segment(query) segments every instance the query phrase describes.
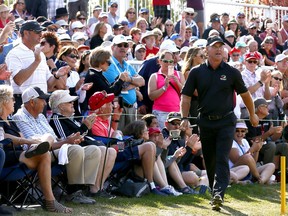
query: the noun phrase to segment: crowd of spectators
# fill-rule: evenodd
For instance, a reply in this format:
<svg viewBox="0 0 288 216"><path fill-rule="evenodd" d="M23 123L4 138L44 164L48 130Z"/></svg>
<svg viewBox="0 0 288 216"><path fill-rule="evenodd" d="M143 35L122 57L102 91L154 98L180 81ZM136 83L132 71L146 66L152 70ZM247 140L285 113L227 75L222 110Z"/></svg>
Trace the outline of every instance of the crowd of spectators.
<svg viewBox="0 0 288 216"><path fill-rule="evenodd" d="M6 157L4 168L20 161L38 172L47 210L55 212L71 213L72 209L66 207L56 201L49 183L42 178L50 178L51 171L46 165L56 160L67 168L67 201L85 204L95 204L94 197L105 197L111 199L116 198L105 190L105 182L114 171L132 161L136 173L147 179L152 193L160 196L205 193L209 184L205 168L197 126L198 104L196 90L191 100L190 117L190 129L180 128L181 119L180 110L181 90L189 75L190 69L206 62L206 50L207 38L220 37L224 45L220 47L223 60L241 72L245 84L253 98L256 112L261 121L257 127L252 127L248 120L247 110L241 98L235 95L235 115L239 118L230 155L230 182L244 184L257 182L261 184L271 184L278 181L280 168L279 156L288 156L288 129L285 124L288 111L288 55L288 15L281 16L281 28L269 18L257 17L247 18L243 12L236 13L211 14L208 27L203 25L203 8L186 7L175 23L170 18L170 1L153 1L154 18L147 8L140 8L137 15L135 8L128 8L124 17L119 17L117 12L120 1L111 0L108 5L108 11L103 11L102 5L95 5L90 17L87 12L87 0L68 1L68 11L62 1L47 1L46 7L42 5L44 1L37 1L32 8L31 1L15 0L12 8L0 4L0 83L0 116L5 138L10 138L17 147L17 159L10 161L11 148L5 149ZM118 145L107 147L96 137L124 139L127 135L142 141L136 146L120 150ZM53 151L51 159L47 151ZM224 75L221 80L227 80Z"/></svg>

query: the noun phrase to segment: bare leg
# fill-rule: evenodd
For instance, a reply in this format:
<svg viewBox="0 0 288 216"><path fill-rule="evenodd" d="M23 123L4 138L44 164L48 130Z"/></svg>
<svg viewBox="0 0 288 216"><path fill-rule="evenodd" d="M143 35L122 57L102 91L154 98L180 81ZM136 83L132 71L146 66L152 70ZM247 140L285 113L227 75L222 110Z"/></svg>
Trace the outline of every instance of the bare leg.
<svg viewBox="0 0 288 216"><path fill-rule="evenodd" d="M153 182L153 167L155 162L156 148L154 143L150 142L146 142L138 146L140 158L141 158L142 166L144 171L144 175L148 182Z"/></svg>
<svg viewBox="0 0 288 216"><path fill-rule="evenodd" d="M113 168L117 154L115 149L111 148L108 148L105 165L102 181L102 185L101 183L102 171L103 173L104 160L106 151L106 147L102 146L99 146L99 147L101 151L101 159L98 171L95 185L94 185L90 187L90 191L91 193L95 193L102 189L105 181Z"/></svg>
<svg viewBox="0 0 288 216"><path fill-rule="evenodd" d="M157 157L157 161L156 159L153 170L153 177L155 182L162 188L168 185L168 183L164 180L162 175L161 174L161 173L158 163L157 164L158 159ZM161 161L161 158L160 159Z"/></svg>
<svg viewBox="0 0 288 216"><path fill-rule="evenodd" d="M274 163L267 163L269 164L264 164L264 165L257 168L257 169L260 174L260 175L262 182L258 182L260 183L264 183L262 184L268 183L270 178L273 174L275 169L275 167Z"/></svg>
<svg viewBox="0 0 288 216"><path fill-rule="evenodd" d="M187 185L185 183L178 166L176 162L174 161L168 168L169 174L171 177L179 187L180 188L185 188Z"/></svg>

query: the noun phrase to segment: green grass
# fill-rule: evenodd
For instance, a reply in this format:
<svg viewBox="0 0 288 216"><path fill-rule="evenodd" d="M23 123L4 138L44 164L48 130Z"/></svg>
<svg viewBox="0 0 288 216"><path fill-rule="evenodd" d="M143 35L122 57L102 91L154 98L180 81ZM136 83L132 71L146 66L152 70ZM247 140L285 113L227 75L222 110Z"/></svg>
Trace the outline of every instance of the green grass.
<svg viewBox="0 0 288 216"><path fill-rule="evenodd" d="M151 215L170 216L197 215L207 215L211 216L216 215L231 215L242 216L246 215L265 216L265 215L269 216L280 215L280 185L266 186L256 184L247 186L235 185L227 189L223 210L219 213L211 210L209 203L210 197L208 194L200 196L201 195L185 195L177 197L161 197L150 194L140 198L128 198L118 197L114 200L96 199L96 205L77 205L69 203L65 204L74 209L73 215L83 215L87 216L92 215L144 215L153 216ZM35 210L22 210L21 212L17 212L13 215L60 215L45 212L40 207Z"/></svg>

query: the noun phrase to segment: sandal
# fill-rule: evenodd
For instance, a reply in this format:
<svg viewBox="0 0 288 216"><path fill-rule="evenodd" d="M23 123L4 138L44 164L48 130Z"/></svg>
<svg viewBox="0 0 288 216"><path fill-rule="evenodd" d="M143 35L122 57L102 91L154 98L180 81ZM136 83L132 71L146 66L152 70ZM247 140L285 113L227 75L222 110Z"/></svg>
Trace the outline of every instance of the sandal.
<svg viewBox="0 0 288 216"><path fill-rule="evenodd" d="M207 192L205 191L211 192L211 190L208 186L204 185L199 185L194 188L195 191L198 191L199 194L204 194Z"/></svg>
<svg viewBox="0 0 288 216"><path fill-rule="evenodd" d="M51 201L44 200L44 206L45 210L47 210L49 212L61 213L70 214L74 211L72 210L74 209L66 207L61 204L56 200L49 200Z"/></svg>
<svg viewBox="0 0 288 216"><path fill-rule="evenodd" d="M49 151L50 146L49 142L44 142L40 143L41 144L31 146L25 153L25 157L28 158L30 158L36 156L41 155Z"/></svg>
<svg viewBox="0 0 288 216"><path fill-rule="evenodd" d="M199 193L188 186L185 187L178 190L178 191L184 194L199 194Z"/></svg>

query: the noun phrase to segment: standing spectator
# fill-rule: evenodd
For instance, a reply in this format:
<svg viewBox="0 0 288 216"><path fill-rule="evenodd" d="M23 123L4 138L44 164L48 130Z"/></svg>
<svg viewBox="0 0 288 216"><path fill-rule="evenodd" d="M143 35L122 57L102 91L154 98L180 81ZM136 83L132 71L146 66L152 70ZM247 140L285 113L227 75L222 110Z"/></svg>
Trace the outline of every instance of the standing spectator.
<svg viewBox="0 0 288 216"><path fill-rule="evenodd" d="M107 27L105 23L103 22L98 22L95 27L95 29L90 41L90 49L94 49L96 47L100 46L104 41L103 39L107 32Z"/></svg>
<svg viewBox="0 0 288 216"><path fill-rule="evenodd" d="M163 130L167 115L171 112L180 112L180 91L184 83L184 78L183 74L175 70L173 65L174 63L174 59L173 53L166 50L159 54L159 58L160 70L156 73L152 74L148 82L148 95L151 100L154 101L153 105L152 112L157 118L159 123L159 127ZM170 66L173 69L170 72Z"/></svg>
<svg viewBox="0 0 288 216"><path fill-rule="evenodd" d="M45 56L41 51L40 47L34 47L40 43L43 28L35 21L27 21L22 24L20 31L22 41L19 45L9 52L6 58L8 68L12 73L11 80L10 80L14 91L15 105L15 110L17 110L22 104L21 94L26 88L35 86L39 87L42 91L46 93L53 90L56 85L60 85L65 89L65 83L60 77L64 76L68 73L69 69L68 67L63 67L56 71L53 76L48 67Z"/></svg>
<svg viewBox="0 0 288 216"><path fill-rule="evenodd" d="M67 23L68 23L69 17L69 15L67 10L64 6L63 8L57 8L56 11L55 19L55 23L57 23L57 21L62 20L63 20Z"/></svg>
<svg viewBox="0 0 288 216"><path fill-rule="evenodd" d="M288 38L288 15L284 15L282 18L282 26L280 30L280 33L282 38L282 42L285 42Z"/></svg>
<svg viewBox="0 0 288 216"><path fill-rule="evenodd" d="M129 47L127 39L122 35L118 35L114 37L112 42L113 44L111 48L112 50L112 54L111 63L112 63L109 67L107 71L104 75L110 84L114 83L118 78L121 73L125 72L129 72L130 81L124 83L123 88L120 95L123 97L123 113L127 115L121 115L119 126L120 129L123 129L126 125L135 120L136 116L137 103L136 102L136 87L140 87L144 85L144 79L139 75L136 72L131 65L130 65L123 59L126 58L126 55Z"/></svg>
<svg viewBox="0 0 288 216"><path fill-rule="evenodd" d="M236 121L236 117L233 112L234 106L234 99L235 91L240 94L244 102L247 106L250 114L250 119L253 126L258 125L258 118L254 113L254 107L252 99L242 79L239 71L233 68L226 63L223 63L223 59L224 41L219 37L208 38L207 48L208 62L192 69L186 82L182 90L181 103L181 115L183 119L181 126L188 129L188 117L191 98L195 90L197 90L199 103L200 116L198 124L200 128L200 137L202 145L202 149L209 181L209 185L212 190L212 200L211 202L213 210L220 211L223 202L225 191L229 182L229 167L228 158L234 136ZM217 78L210 72L217 70ZM228 85L228 80L232 81Z"/></svg>
<svg viewBox="0 0 288 216"><path fill-rule="evenodd" d="M93 11L92 18L91 16L88 20L88 27L89 27L93 24L98 22L99 20L98 18L100 14L102 11L102 7L100 5L96 5L93 9Z"/></svg>
<svg viewBox="0 0 288 216"><path fill-rule="evenodd" d="M29 11L27 12L33 16L33 17L37 17L42 16L47 17L47 1L45 0L36 0L38 1L30 0L25 0L26 8Z"/></svg>
<svg viewBox="0 0 288 216"><path fill-rule="evenodd" d="M108 13L108 23L111 27L118 23L119 17L116 13L118 9L118 4L117 0L112 0L109 2Z"/></svg>
<svg viewBox="0 0 288 216"><path fill-rule="evenodd" d="M154 12L154 17L163 19L162 20L162 23L165 23L166 21L166 20L171 18L171 9L170 0L152 0L152 4Z"/></svg>
<svg viewBox="0 0 288 216"><path fill-rule="evenodd" d="M15 19L20 18L24 20L28 20L29 18L29 20L33 19L33 16L32 16L28 13L26 9L25 2L24 0L15 0L13 5L13 9L9 13L13 15Z"/></svg>
<svg viewBox="0 0 288 216"><path fill-rule="evenodd" d="M236 17L236 20L239 25L240 31L241 32L240 35L241 36L247 35L248 33L247 27L246 24L246 17L244 13L243 12L239 12Z"/></svg>
<svg viewBox="0 0 288 216"><path fill-rule="evenodd" d="M128 8L128 9L125 14L126 19L127 17L128 23L128 28L130 29L134 27L135 27L137 18L135 8Z"/></svg>
<svg viewBox="0 0 288 216"><path fill-rule="evenodd" d="M235 19L230 19L232 20L229 20L227 27L228 30L232 30L234 32L236 39L237 40L240 36L240 29L239 25Z"/></svg>
<svg viewBox="0 0 288 216"><path fill-rule="evenodd" d="M148 22L143 18L139 17L136 22L136 28L139 28L140 29L142 34L146 33L147 30L149 26Z"/></svg>
<svg viewBox="0 0 288 216"><path fill-rule="evenodd" d="M187 8L193 8L198 15L194 19L197 24L197 25L199 29L199 34L201 34L197 37L201 37L204 31L204 7L203 0L187 0Z"/></svg>
<svg viewBox="0 0 288 216"><path fill-rule="evenodd" d="M0 28L3 29L4 27L9 21L8 16L9 18L9 9L5 4L1 4L3 5L0 5Z"/></svg>
<svg viewBox="0 0 288 216"><path fill-rule="evenodd" d="M222 39L223 37L224 39L224 35L220 32L222 32L221 30L221 26L220 19L217 15L216 17L214 17L210 20L211 24L211 27L207 28L204 32L202 36L203 39L207 39L209 36L210 31L213 30L217 30L219 33Z"/></svg>
<svg viewBox="0 0 288 216"><path fill-rule="evenodd" d="M173 20L168 19L164 24L165 28L163 35L164 40L169 39L170 39L170 38L174 33L174 25L172 21Z"/></svg>
<svg viewBox="0 0 288 216"><path fill-rule="evenodd" d="M274 41L273 37L269 36L267 36L263 41L261 44L261 49L260 47L259 51L262 55L264 59L264 62L266 66L274 66L275 62L275 57L276 55L274 51L273 52L273 47Z"/></svg>
<svg viewBox="0 0 288 216"><path fill-rule="evenodd" d="M197 11L196 13L193 8L185 8L184 11L185 15L183 16L181 21L180 19L177 23L175 27L175 31L178 33L180 33L180 29L181 27L180 25L183 19L183 21L185 21L186 26L190 26L192 28L193 36L197 36L199 39L200 35L199 29L198 27L195 21L194 22L194 17L198 16L197 15ZM220 20L219 21L220 23Z"/></svg>
<svg viewBox="0 0 288 216"><path fill-rule="evenodd" d="M221 20L221 24L224 30L226 30L228 28L228 24L229 20L230 20L229 15L227 12L223 12L225 13L222 13L220 18Z"/></svg>
<svg viewBox="0 0 288 216"><path fill-rule="evenodd" d="M141 43L144 44L145 44L146 50L146 54L145 58L146 60L147 56L149 56L151 57L157 54L159 50L159 48L155 46L155 42L157 37L158 36L151 31L148 31L144 34L142 34Z"/></svg>
<svg viewBox="0 0 288 216"><path fill-rule="evenodd" d="M55 17L56 13L56 9L59 8L63 8L64 6L64 0L47 0L47 18L51 20Z"/></svg>
<svg viewBox="0 0 288 216"><path fill-rule="evenodd" d="M272 46L272 52L276 55L280 52L276 49L278 49L282 50L283 43L281 35L279 31L278 30L278 25L274 23L268 23L265 29L259 36L262 41L264 41L264 39L268 37L272 37L273 41Z"/></svg>
<svg viewBox="0 0 288 216"><path fill-rule="evenodd" d="M69 15L69 19L72 20L76 19L76 13L79 11L84 11L85 14L87 14L88 10L88 1L86 0L68 0L68 7Z"/></svg>

